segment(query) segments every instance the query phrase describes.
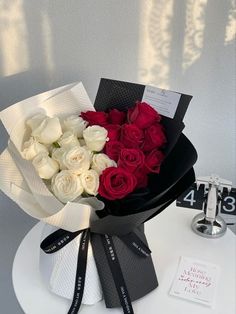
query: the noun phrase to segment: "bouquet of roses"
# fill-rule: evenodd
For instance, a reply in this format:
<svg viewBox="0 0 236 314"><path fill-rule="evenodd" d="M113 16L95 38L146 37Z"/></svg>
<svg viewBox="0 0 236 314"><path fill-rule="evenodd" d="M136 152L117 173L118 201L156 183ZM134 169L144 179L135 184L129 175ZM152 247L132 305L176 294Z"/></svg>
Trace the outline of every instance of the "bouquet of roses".
<svg viewBox="0 0 236 314"><path fill-rule="evenodd" d="M161 123L161 117L158 112L146 103L142 102L138 102L126 112L113 109L107 113L103 112L90 112L82 113L81 116L91 125L98 124L106 129L108 133L108 140L104 148L105 154L117 163L117 167L111 167L102 173L100 180L99 194L105 198L111 200L122 199L135 190L141 188L145 188L148 184L148 173L159 173L161 163L164 158L164 154L161 150L166 142L166 139L163 127Z"/></svg>
<svg viewBox="0 0 236 314"><path fill-rule="evenodd" d="M152 107L145 103L137 102L127 113L113 108L108 113L92 111L82 112L80 116L72 115L60 122L59 117L49 117L43 114L37 114L26 121L26 125L30 127L31 132L30 137L23 145L22 157L31 161L40 178L47 180L48 186L61 203L71 202L85 195L92 196L99 195L110 200L122 199L137 189L144 188L148 185L148 173L160 173L160 165L165 156L161 150L166 142L163 126L161 124L161 116Z"/></svg>
<svg viewBox="0 0 236 314"><path fill-rule="evenodd" d="M42 237L40 263L40 270L49 290L73 301L68 313L74 313L79 310L81 303L93 304L104 298L107 307L122 306L124 313L133 313L131 302L143 296L156 288L158 284L144 231L144 223L162 211L167 206L194 181L194 173L192 167L196 160L196 153L192 145L182 133L184 126L182 120L191 97L179 93L179 101L174 118L159 114L157 110L142 99L145 87L141 85L102 79L99 88L95 102L95 111L81 83L77 85L71 85L39 95L10 107L1 113L1 119L10 136L8 148L0 155L1 189L25 211L32 216L46 222Z"/></svg>

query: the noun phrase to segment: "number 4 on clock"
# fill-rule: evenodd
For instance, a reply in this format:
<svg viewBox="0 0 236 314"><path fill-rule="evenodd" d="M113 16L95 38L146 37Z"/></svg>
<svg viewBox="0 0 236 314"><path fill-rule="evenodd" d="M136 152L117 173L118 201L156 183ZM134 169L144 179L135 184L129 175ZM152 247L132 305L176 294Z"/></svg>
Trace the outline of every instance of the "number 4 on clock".
<svg viewBox="0 0 236 314"><path fill-rule="evenodd" d="M197 190L196 183L189 188L182 194L179 196L176 202L176 205L182 207L192 208L197 209L201 209L203 208L204 196L204 185L200 185L198 189Z"/></svg>

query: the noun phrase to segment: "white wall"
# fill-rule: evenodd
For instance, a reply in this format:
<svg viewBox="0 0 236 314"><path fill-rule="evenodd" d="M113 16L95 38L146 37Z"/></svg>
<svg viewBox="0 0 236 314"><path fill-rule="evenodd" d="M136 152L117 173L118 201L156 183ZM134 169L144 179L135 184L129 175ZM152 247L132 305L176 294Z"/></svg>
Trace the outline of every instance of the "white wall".
<svg viewBox="0 0 236 314"><path fill-rule="evenodd" d="M28 0L0 0L0 102L1 108L32 95L73 81L82 80L93 101L97 89L100 77L105 77L151 84L194 95L185 119L186 127L185 133L198 149L199 157L196 167L197 175L207 175L215 173L236 183L236 158L235 57L233 6L234 0L128 0ZM1 138L1 148L5 143L5 139ZM1 133L5 134L1 127Z"/></svg>

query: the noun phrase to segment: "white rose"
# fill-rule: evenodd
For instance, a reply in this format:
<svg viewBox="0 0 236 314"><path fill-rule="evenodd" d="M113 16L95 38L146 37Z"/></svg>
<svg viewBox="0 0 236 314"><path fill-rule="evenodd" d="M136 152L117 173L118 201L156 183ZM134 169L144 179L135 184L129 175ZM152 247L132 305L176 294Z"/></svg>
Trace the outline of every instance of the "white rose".
<svg viewBox="0 0 236 314"><path fill-rule="evenodd" d="M64 165L65 165L67 169L71 170L78 175L87 170L90 168L91 154L92 153L83 147L73 147L64 153L62 157L62 161Z"/></svg>
<svg viewBox="0 0 236 314"><path fill-rule="evenodd" d="M102 171L109 167L116 167L117 165L115 161L109 158L106 154L100 153L99 154L95 154L93 155L91 168L95 170L99 175L103 172Z"/></svg>
<svg viewBox="0 0 236 314"><path fill-rule="evenodd" d="M99 177L98 173L94 170L88 170L84 172L80 175L81 182L85 192L91 195L97 195L98 191L99 183Z"/></svg>
<svg viewBox="0 0 236 314"><path fill-rule="evenodd" d="M75 134L70 131L66 131L57 141L57 142L61 147L65 147L70 148L76 146L80 146L80 145L79 141L75 135Z"/></svg>
<svg viewBox="0 0 236 314"><path fill-rule="evenodd" d="M39 125L35 124L33 125L37 127L32 130L32 136L36 138L40 143L47 144L51 144L59 139L62 134L62 132L60 122L58 118L56 117L52 118L48 117L46 117L38 124Z"/></svg>
<svg viewBox="0 0 236 314"><path fill-rule="evenodd" d="M48 153L44 152L40 152L40 153L36 155L32 161L32 163L38 173L41 178L46 179L51 179L59 170L59 166L57 162L48 156Z"/></svg>
<svg viewBox="0 0 236 314"><path fill-rule="evenodd" d="M47 116L41 113L39 113L35 115L26 121L26 124L30 127L32 131L38 127L42 122L43 120L47 118Z"/></svg>
<svg viewBox="0 0 236 314"><path fill-rule="evenodd" d="M87 127L83 132L83 136L86 144L88 148L92 151L96 151L98 152L102 150L107 140L107 137L108 133L106 129L100 126L95 125L93 126Z"/></svg>
<svg viewBox="0 0 236 314"><path fill-rule="evenodd" d="M66 203L70 201L72 201L78 197L83 193L83 188L79 176L68 170L63 170L52 178L51 186L52 190L55 195L61 202Z"/></svg>
<svg viewBox="0 0 236 314"><path fill-rule="evenodd" d="M45 152L48 153L48 148L38 142L32 137L30 137L30 138L28 141L24 142L23 146L23 150L22 155L23 153L23 158L27 159L28 160L32 160L37 154L41 152Z"/></svg>
<svg viewBox="0 0 236 314"><path fill-rule="evenodd" d="M64 127L65 131L70 131L74 133L78 138L81 138L84 130L88 124L88 122L84 120L80 117L76 115L72 115L68 117L64 120Z"/></svg>
<svg viewBox="0 0 236 314"><path fill-rule="evenodd" d="M66 167L63 162L63 155L66 151L64 147L60 147L62 148L54 148L52 151L52 159L53 159L58 162L59 166L61 170L65 170L66 168Z"/></svg>

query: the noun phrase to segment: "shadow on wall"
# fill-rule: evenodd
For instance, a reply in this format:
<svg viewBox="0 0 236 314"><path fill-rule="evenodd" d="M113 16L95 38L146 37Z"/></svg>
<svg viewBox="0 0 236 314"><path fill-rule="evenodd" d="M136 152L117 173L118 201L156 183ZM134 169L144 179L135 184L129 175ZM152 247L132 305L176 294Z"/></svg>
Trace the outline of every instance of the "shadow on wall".
<svg viewBox="0 0 236 314"><path fill-rule="evenodd" d="M236 22L235 18L236 10L234 1L228 0L187 0L183 1L165 0L148 1L148 6L142 2L143 6L144 17L142 21L140 34L141 38L140 53L139 81L195 95L185 118L186 124L185 134L190 137L197 149L199 158L195 168L198 175L207 175L216 172L223 177L235 182L236 164L236 126L235 121L236 113L235 102L236 98L235 91L235 41Z"/></svg>
<svg viewBox="0 0 236 314"><path fill-rule="evenodd" d="M53 87L78 80L83 80L93 94L101 76L105 76L154 84L163 87L179 88L178 81L192 82L191 76L195 76L196 81L204 78L207 84L206 88L211 85L215 86L215 75L221 58L233 42L234 0L186 0L180 1L164 0L131 1L125 5L123 1L109 2L105 0L95 2L91 0L86 1L46 1L0 0L0 74L1 94L0 105L6 105ZM207 64L208 72L198 71Z"/></svg>
<svg viewBox="0 0 236 314"><path fill-rule="evenodd" d="M203 77L207 76L206 81L215 81L215 76L211 71L207 72L202 71L201 64L206 65L213 71L218 69L222 58L228 58L227 51L233 45L235 37L236 9L233 0L227 0L223 1L219 0L186 0L180 1L166 0L150 1L142 2L141 10L144 14L143 19L140 20L140 56L139 79L154 84L168 87L177 85L176 83L186 77L188 82L189 71L195 73L194 66L199 69L198 73L203 73Z"/></svg>
<svg viewBox="0 0 236 314"><path fill-rule="evenodd" d="M0 45L1 49L0 60L0 78L1 92L0 106L6 106L36 93L71 82L81 80L83 81L90 95L93 95L98 85L101 76L107 76L124 79L128 76L132 80L137 80L137 55L139 39L139 6L133 2L128 5L122 1L112 2L106 0L98 1L89 0L85 1L46 1L0 0Z"/></svg>

